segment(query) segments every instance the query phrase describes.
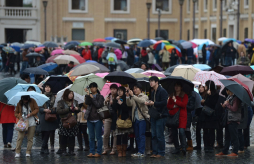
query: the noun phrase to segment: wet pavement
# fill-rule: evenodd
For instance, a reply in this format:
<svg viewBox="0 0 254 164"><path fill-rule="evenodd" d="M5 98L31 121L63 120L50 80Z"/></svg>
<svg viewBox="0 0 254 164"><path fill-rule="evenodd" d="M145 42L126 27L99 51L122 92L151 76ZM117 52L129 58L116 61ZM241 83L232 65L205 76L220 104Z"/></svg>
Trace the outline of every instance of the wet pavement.
<svg viewBox="0 0 254 164"><path fill-rule="evenodd" d="M172 155L170 152L174 150L173 145L166 144L166 153L164 158L158 159L152 159L147 156L143 158L134 158L130 156L131 152L127 152L127 157L119 158L115 155L111 155L103 156L97 159L93 158L89 158L85 157L90 153L85 151L81 152L77 152L77 139L76 142L76 146L75 150L76 156L61 156L51 151L49 155L40 155L40 147L42 143L40 135L34 137L34 141L32 150L31 157L25 157L27 139L26 141L26 137L23 142L20 158L15 158L15 152L8 148L3 147L2 139L2 135L0 135L0 164L58 164L62 163L71 164L79 164L83 163L90 164L100 163L105 164L129 163L133 164L136 163L159 164L175 163L182 164L186 163L201 164L225 164L249 164L254 163L254 126L254 122L252 122L251 129L251 134L253 137L251 137L251 145L243 154L239 154L238 158L219 157L215 157L215 154L220 152L220 150L214 149L214 152L210 153L205 153L204 150L198 151L193 151L187 152L185 157L180 154L176 155ZM12 145L14 148L16 145L17 135L17 131L14 130L14 133ZM56 130L55 147L55 152L59 148L57 131ZM12 76L4 73L0 73L0 79ZM0 126L0 134L2 134L2 126ZM18 73L14 77L19 77ZM193 143L195 146L195 141Z"/></svg>

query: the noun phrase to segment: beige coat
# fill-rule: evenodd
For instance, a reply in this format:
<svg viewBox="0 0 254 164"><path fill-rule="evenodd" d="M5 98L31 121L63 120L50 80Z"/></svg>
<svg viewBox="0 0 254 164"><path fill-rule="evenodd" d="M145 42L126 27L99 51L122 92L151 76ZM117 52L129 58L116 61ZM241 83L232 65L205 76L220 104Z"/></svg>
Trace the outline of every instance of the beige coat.
<svg viewBox="0 0 254 164"><path fill-rule="evenodd" d="M134 121L135 113L136 106L136 102L137 102L144 116L149 119L150 117L148 113L148 108L145 104L145 102L149 100L147 95L146 95L142 93L137 96L134 95L134 96L130 98L126 98L126 102L127 106L131 106L132 108L132 121ZM138 109L138 115L139 119L144 119L142 115Z"/></svg>
<svg viewBox="0 0 254 164"><path fill-rule="evenodd" d="M166 50L163 49L162 52L161 50L159 54L162 55L162 62L166 62L164 63L170 62L170 53Z"/></svg>
<svg viewBox="0 0 254 164"><path fill-rule="evenodd" d="M242 51L244 54L245 57L246 55L246 49L244 45L240 44L238 47L238 49L237 50L240 57Z"/></svg>

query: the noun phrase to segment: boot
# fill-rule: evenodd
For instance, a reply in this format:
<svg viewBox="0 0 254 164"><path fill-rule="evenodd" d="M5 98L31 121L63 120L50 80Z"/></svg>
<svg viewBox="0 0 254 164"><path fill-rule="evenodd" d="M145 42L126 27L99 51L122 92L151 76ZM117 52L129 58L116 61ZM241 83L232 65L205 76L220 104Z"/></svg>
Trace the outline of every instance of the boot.
<svg viewBox="0 0 254 164"><path fill-rule="evenodd" d="M79 145L78 151L83 151L83 145Z"/></svg>
<svg viewBox="0 0 254 164"><path fill-rule="evenodd" d="M117 145L118 157L123 157L122 145Z"/></svg>
<svg viewBox="0 0 254 164"><path fill-rule="evenodd" d="M122 156L125 157L126 157L126 155L127 145L122 145Z"/></svg>
<svg viewBox="0 0 254 164"><path fill-rule="evenodd" d="M188 146L186 150L187 151L192 151L193 149L193 147L192 140L188 140L187 144Z"/></svg>

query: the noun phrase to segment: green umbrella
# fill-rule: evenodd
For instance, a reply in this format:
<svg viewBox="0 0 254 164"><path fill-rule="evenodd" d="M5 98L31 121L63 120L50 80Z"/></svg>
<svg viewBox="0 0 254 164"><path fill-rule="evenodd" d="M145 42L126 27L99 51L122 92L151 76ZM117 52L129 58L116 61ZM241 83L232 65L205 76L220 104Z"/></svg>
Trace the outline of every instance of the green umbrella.
<svg viewBox="0 0 254 164"><path fill-rule="evenodd" d="M27 82L19 78L9 77L10 78L5 78L1 80L0 81L0 102L7 104L8 101L6 96L3 94L14 87L18 84L20 83L21 84L27 84Z"/></svg>
<svg viewBox="0 0 254 164"><path fill-rule="evenodd" d="M89 74L89 75L78 77L74 82L71 88L69 89L76 93L81 94L79 95L84 95L86 94L85 89L88 86L93 82L97 83L98 87L98 91L99 90L101 91L103 87L106 82L106 80L100 77L93 74Z"/></svg>
<svg viewBox="0 0 254 164"><path fill-rule="evenodd" d="M92 46L93 44L89 42L83 42L78 45L80 46Z"/></svg>

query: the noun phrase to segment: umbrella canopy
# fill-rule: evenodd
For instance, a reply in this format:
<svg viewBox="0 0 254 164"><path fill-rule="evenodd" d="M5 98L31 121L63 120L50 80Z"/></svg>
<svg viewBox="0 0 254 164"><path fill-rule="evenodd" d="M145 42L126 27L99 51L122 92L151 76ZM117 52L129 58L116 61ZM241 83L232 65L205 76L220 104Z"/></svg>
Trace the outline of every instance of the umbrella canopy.
<svg viewBox="0 0 254 164"><path fill-rule="evenodd" d="M75 49L76 45L72 44L69 44L64 46L64 50L66 50Z"/></svg>
<svg viewBox="0 0 254 164"><path fill-rule="evenodd" d="M254 81L253 81L248 78L247 78L244 76L240 74L238 74L228 79L234 79L235 78L239 80L243 83L248 86L249 90L252 91L253 90L254 82Z"/></svg>
<svg viewBox="0 0 254 164"><path fill-rule="evenodd" d="M223 37L222 37L217 40L221 42L227 39L229 38Z"/></svg>
<svg viewBox="0 0 254 164"><path fill-rule="evenodd" d="M70 84L69 86L59 91L56 96L55 102L53 107L55 107L56 108L59 101L63 99L62 98L63 94L66 89L70 89L73 84ZM78 101L78 104L84 103L85 97L85 95L81 95L75 92L74 93L74 100Z"/></svg>
<svg viewBox="0 0 254 164"><path fill-rule="evenodd" d="M190 93L194 90L194 84L190 81L180 76L171 76L167 77L160 79L160 83L164 89L166 89L169 94L172 94L173 93L175 89L174 88L176 82L180 82L182 85L182 89L185 93L189 94Z"/></svg>
<svg viewBox="0 0 254 164"><path fill-rule="evenodd" d="M21 48L21 47L24 45L18 42L14 42L10 45L12 46L16 46Z"/></svg>
<svg viewBox="0 0 254 164"><path fill-rule="evenodd" d="M93 60L86 60L86 63L99 63Z"/></svg>
<svg viewBox="0 0 254 164"><path fill-rule="evenodd" d="M120 49L116 49L115 51L114 49L114 52L117 58L117 60L120 60L122 57L122 53Z"/></svg>
<svg viewBox="0 0 254 164"><path fill-rule="evenodd" d="M89 42L83 42L78 45L80 46L92 46L93 44Z"/></svg>
<svg viewBox="0 0 254 164"><path fill-rule="evenodd" d="M131 73L131 75L137 79L137 78L141 78L145 77L149 78L149 76L139 73Z"/></svg>
<svg viewBox="0 0 254 164"><path fill-rule="evenodd" d="M243 86L236 82L231 80L223 79L219 81L226 87L224 88L226 88L232 92L233 93L244 103L250 106L251 106L251 101L247 91L245 90Z"/></svg>
<svg viewBox="0 0 254 164"><path fill-rule="evenodd" d="M125 71L125 72L130 74L131 73L140 73L144 72L144 70L140 68L132 68Z"/></svg>
<svg viewBox="0 0 254 164"><path fill-rule="evenodd" d="M100 70L99 67L96 66L91 64L86 64L81 66L80 66L74 69L71 75L72 76L77 76L84 75L96 72L99 70Z"/></svg>
<svg viewBox="0 0 254 164"><path fill-rule="evenodd" d="M167 50L170 48L166 47L170 45L170 43L169 42L165 40L161 40L161 41L156 42L153 47L155 50L159 51L163 49L164 49L165 45Z"/></svg>
<svg viewBox="0 0 254 164"><path fill-rule="evenodd" d="M142 41L143 40L138 38L134 38L129 40L128 39L127 44L136 44Z"/></svg>
<svg viewBox="0 0 254 164"><path fill-rule="evenodd" d="M113 37L106 37L103 39L111 41L111 40L116 38Z"/></svg>
<svg viewBox="0 0 254 164"><path fill-rule="evenodd" d="M39 87L35 84L18 84L3 94L7 97L8 101L9 100L15 95L19 92L27 92L27 89L31 86L35 88L36 92L41 93L41 91Z"/></svg>
<svg viewBox="0 0 254 164"><path fill-rule="evenodd" d="M208 43L208 45L212 44L216 44L214 42L209 39L194 39L192 40L191 41L191 42L197 44L197 45L201 45L205 43Z"/></svg>
<svg viewBox="0 0 254 164"><path fill-rule="evenodd" d="M71 75L73 71L72 69L71 71L64 75L66 75L73 83L77 77L80 77L78 76L71 76Z"/></svg>
<svg viewBox="0 0 254 164"><path fill-rule="evenodd" d="M37 67L38 68L40 68L48 72L54 69L58 66L56 63L51 63L53 62L49 63L43 64Z"/></svg>
<svg viewBox="0 0 254 164"><path fill-rule="evenodd" d="M192 42L191 41L192 45L192 49L193 48L199 47L198 46L196 43Z"/></svg>
<svg viewBox="0 0 254 164"><path fill-rule="evenodd" d="M182 77L191 81L193 80L196 74L196 73L200 71L199 69L192 67L194 66L188 65L179 65L181 66L177 66L172 73L171 76L182 76Z"/></svg>
<svg viewBox="0 0 254 164"><path fill-rule="evenodd" d="M222 71L223 67L224 66L219 66L219 65L215 67L211 70L217 73L220 73Z"/></svg>
<svg viewBox="0 0 254 164"><path fill-rule="evenodd" d="M26 41L25 44L33 44L37 46L41 45L41 42L34 40L29 40L31 41Z"/></svg>
<svg viewBox="0 0 254 164"><path fill-rule="evenodd" d="M173 44L180 48L182 51L183 47L179 42L175 41L173 41Z"/></svg>
<svg viewBox="0 0 254 164"><path fill-rule="evenodd" d="M64 54L62 49L55 49L57 50L53 50L51 53L52 56L58 54Z"/></svg>
<svg viewBox="0 0 254 164"><path fill-rule="evenodd" d="M211 69L211 67L206 64L194 64L193 67L197 68L203 71L207 71Z"/></svg>
<svg viewBox="0 0 254 164"><path fill-rule="evenodd" d="M38 53L42 51L42 49L46 48L44 47L36 47L38 48L34 48L36 49L33 51Z"/></svg>
<svg viewBox="0 0 254 164"><path fill-rule="evenodd" d="M18 46L14 46L12 45L9 47L13 48L16 52L20 52L21 50L22 49Z"/></svg>
<svg viewBox="0 0 254 164"><path fill-rule="evenodd" d="M51 62L55 63L57 63L53 60L57 57L62 55L56 55L49 57L46 61L46 63L53 63Z"/></svg>
<svg viewBox="0 0 254 164"><path fill-rule="evenodd" d="M148 47L154 44L152 41L148 40L144 40L138 43L140 44L136 45L139 47Z"/></svg>
<svg viewBox="0 0 254 164"><path fill-rule="evenodd" d="M105 47L116 48L120 49L121 47L121 45L117 43L111 42L109 42L105 44Z"/></svg>
<svg viewBox="0 0 254 164"><path fill-rule="evenodd" d="M242 82L238 79L236 78L231 78L233 79L229 79L236 82L242 86L243 86L243 87L247 92L249 96L251 101L253 101L253 97L252 93L247 85Z"/></svg>
<svg viewBox="0 0 254 164"><path fill-rule="evenodd" d="M116 72L112 72L108 74L108 75L104 77L105 79L110 81L111 82L116 82L121 84L125 84L134 83L137 81L133 76L125 72L119 71L114 71Z"/></svg>
<svg viewBox="0 0 254 164"><path fill-rule="evenodd" d="M96 73L95 75L100 77L103 78L110 73L105 72L107 73Z"/></svg>
<svg viewBox="0 0 254 164"><path fill-rule="evenodd" d="M110 86L113 84L115 84L119 87L122 85L118 83L105 83L105 84L102 89L100 93L101 93L101 95L105 97L110 94Z"/></svg>
<svg viewBox="0 0 254 164"><path fill-rule="evenodd" d="M59 55L61 56L57 56L54 60L57 64L69 64L70 61L74 62L75 66L77 64L81 64L79 62L75 57L67 55Z"/></svg>
<svg viewBox="0 0 254 164"><path fill-rule="evenodd" d="M23 49L27 49L37 46L34 44L25 44L20 48Z"/></svg>
<svg viewBox="0 0 254 164"><path fill-rule="evenodd" d="M98 87L98 90L101 91L103 87L106 82L106 80L100 77L93 74L88 74L90 75L82 76L78 77L73 84L70 89L71 90L74 92L75 92L81 95L86 95L85 88L91 84L93 82L97 83Z"/></svg>
<svg viewBox="0 0 254 164"><path fill-rule="evenodd" d="M45 42L42 44L46 47L51 48L59 47L57 43L48 41L46 42Z"/></svg>
<svg viewBox="0 0 254 164"><path fill-rule="evenodd" d="M161 37L157 37L153 39L157 41L163 40L165 39Z"/></svg>
<svg viewBox="0 0 254 164"><path fill-rule="evenodd" d="M198 81L202 83L200 84L205 84L206 81L210 80L214 81L215 85L220 85L221 87L222 83L218 80L221 79L226 79L226 77L213 71L201 71L197 73L196 74L194 78L194 81Z"/></svg>
<svg viewBox="0 0 254 164"><path fill-rule="evenodd" d="M245 42L254 43L254 40L252 39L247 38L244 40Z"/></svg>
<svg viewBox="0 0 254 164"><path fill-rule="evenodd" d="M186 64L178 64L180 65L175 65L167 68L164 73L172 73L177 66L182 65L188 65Z"/></svg>
<svg viewBox="0 0 254 164"><path fill-rule="evenodd" d="M76 41L72 41L68 42L65 46L71 45L71 44L76 46L80 44L80 42Z"/></svg>
<svg viewBox="0 0 254 164"><path fill-rule="evenodd" d="M27 57L43 57L43 55L38 53L33 53L35 52L31 53L30 53L25 56Z"/></svg>
<svg viewBox="0 0 254 164"><path fill-rule="evenodd" d="M181 44L183 48L183 49L187 49L192 48L193 44L191 42L185 41L186 42L182 42Z"/></svg>
<svg viewBox="0 0 254 164"><path fill-rule="evenodd" d="M96 62L91 62L85 61L87 62L78 65L71 69L71 71L77 68L78 67L79 67L83 65L88 65L86 64L97 66L95 67L99 67L99 70L95 73L100 73L109 72L110 70L106 67L103 65Z"/></svg>
<svg viewBox="0 0 254 164"><path fill-rule="evenodd" d="M14 53L16 51L11 47L3 47L2 50L7 53Z"/></svg>
<svg viewBox="0 0 254 164"><path fill-rule="evenodd" d="M127 42L123 40L117 39L113 41L116 43L121 44L127 44Z"/></svg>
<svg viewBox="0 0 254 164"><path fill-rule="evenodd" d="M54 94L58 93L61 90L65 88L67 84L69 84L67 85L74 83L66 76L56 76L52 75L45 83L44 85L50 85L51 89L51 92Z"/></svg>
<svg viewBox="0 0 254 164"><path fill-rule="evenodd" d="M106 42L106 40L101 38L96 38L98 39L94 39L93 42Z"/></svg>
<svg viewBox="0 0 254 164"><path fill-rule="evenodd" d="M233 76L239 74L245 75L249 74L253 74L254 72L254 70L249 66L237 65L233 65L235 66L224 67L220 73L224 75Z"/></svg>
<svg viewBox="0 0 254 164"><path fill-rule="evenodd" d="M93 44L94 46L103 47L105 46L105 43L101 42L93 42Z"/></svg>
<svg viewBox="0 0 254 164"><path fill-rule="evenodd" d="M35 100L38 106L43 106L45 102L49 100L49 99L46 95L39 93L38 93L34 91L31 91L27 92L19 92L14 95L8 102L8 104L12 105L17 106L18 102L20 101L22 96L27 95L28 95Z"/></svg>
<svg viewBox="0 0 254 164"><path fill-rule="evenodd" d="M72 54L77 55L81 55L77 52L72 50L67 50L63 51L64 56L65 55L70 55Z"/></svg>
<svg viewBox="0 0 254 164"><path fill-rule="evenodd" d="M127 63L121 60L118 60L117 63L120 67L122 71L125 71L129 69L129 66L126 64Z"/></svg>
<svg viewBox="0 0 254 164"><path fill-rule="evenodd" d="M43 68L34 67L30 67L32 68L26 68L23 72L25 73L29 73L37 75L48 75L48 72L42 69Z"/></svg>
<svg viewBox="0 0 254 164"><path fill-rule="evenodd" d="M153 76L162 77L166 77L163 73L158 71L153 70L150 70L140 73L148 76Z"/></svg>
<svg viewBox="0 0 254 164"><path fill-rule="evenodd" d="M85 62L86 60L82 57L79 55L71 54L73 55L69 55L77 59L80 64Z"/></svg>

